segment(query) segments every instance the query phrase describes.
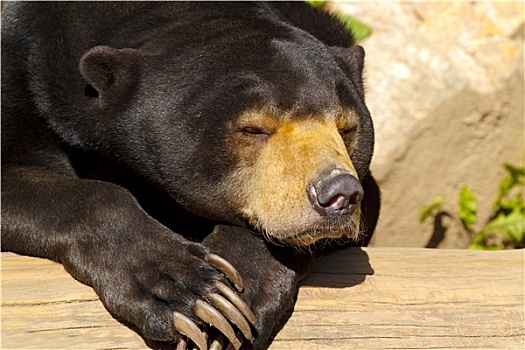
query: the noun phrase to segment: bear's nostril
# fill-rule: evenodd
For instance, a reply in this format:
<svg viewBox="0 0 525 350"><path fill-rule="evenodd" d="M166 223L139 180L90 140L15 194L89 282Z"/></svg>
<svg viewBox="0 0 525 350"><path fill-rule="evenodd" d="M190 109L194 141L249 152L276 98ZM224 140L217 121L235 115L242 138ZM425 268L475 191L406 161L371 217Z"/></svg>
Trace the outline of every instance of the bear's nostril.
<svg viewBox="0 0 525 350"><path fill-rule="evenodd" d="M345 208L349 206L349 198L344 196L345 195L338 194L333 198L325 205L321 205L327 207L331 207L335 209L340 209Z"/></svg>
<svg viewBox="0 0 525 350"><path fill-rule="evenodd" d="M329 179L322 179L315 184L311 183L309 186L309 198L315 208L320 214L325 215L336 213L352 213L355 209L355 205L360 202L364 194L360 182L353 176L349 174L341 174Z"/></svg>

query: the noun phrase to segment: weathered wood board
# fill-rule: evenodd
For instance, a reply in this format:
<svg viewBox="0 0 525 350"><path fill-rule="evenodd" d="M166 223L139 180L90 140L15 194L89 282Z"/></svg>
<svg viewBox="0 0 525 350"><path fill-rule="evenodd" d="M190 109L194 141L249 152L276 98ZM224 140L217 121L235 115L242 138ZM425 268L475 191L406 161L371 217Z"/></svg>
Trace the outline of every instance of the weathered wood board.
<svg viewBox="0 0 525 350"><path fill-rule="evenodd" d="M525 349L524 292L524 251L481 252L477 251L379 248L353 248L323 257L312 274L302 284L295 308L285 327L278 334L270 349L274 350L301 349L497 349ZM60 265L45 260L19 256L11 253L2 253L2 349L147 349L143 340L135 333L119 323L108 314L92 290L71 278Z"/></svg>

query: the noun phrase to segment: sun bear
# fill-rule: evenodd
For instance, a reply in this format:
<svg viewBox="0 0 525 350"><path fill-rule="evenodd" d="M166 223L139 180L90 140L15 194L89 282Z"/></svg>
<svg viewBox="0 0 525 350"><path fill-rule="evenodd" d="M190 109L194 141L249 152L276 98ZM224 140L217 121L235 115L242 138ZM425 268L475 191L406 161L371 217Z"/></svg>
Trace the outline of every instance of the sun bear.
<svg viewBox="0 0 525 350"><path fill-rule="evenodd" d="M93 288L110 314L139 332L148 341L170 342L180 348L217 349L226 346L261 349L267 346L276 326L293 302L298 281L305 276L324 246L367 245L375 227L379 211L379 190L369 171L374 142L373 124L365 103L362 77L364 53L340 23L303 3L209 2L8 2L2 12L2 250L50 259L62 264L73 277Z"/></svg>

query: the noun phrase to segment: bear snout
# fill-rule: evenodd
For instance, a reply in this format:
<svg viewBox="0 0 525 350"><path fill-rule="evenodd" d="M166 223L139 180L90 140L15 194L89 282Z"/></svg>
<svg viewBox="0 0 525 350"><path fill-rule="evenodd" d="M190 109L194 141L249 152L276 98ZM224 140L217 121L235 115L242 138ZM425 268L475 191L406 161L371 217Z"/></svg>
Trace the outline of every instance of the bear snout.
<svg viewBox="0 0 525 350"><path fill-rule="evenodd" d="M251 154L255 159L251 168L245 172L234 171L229 181L233 184L241 184L240 211L243 220L256 230L262 232L267 236L282 242L298 246L306 246L324 238L338 239L342 237L357 238L360 234L361 204L364 192L348 151L355 146L353 142L346 144L340 134L341 127L328 114L302 117L291 115L281 120L274 116L274 133ZM263 113L263 121L268 115ZM253 119L254 112L249 117Z"/></svg>
<svg viewBox="0 0 525 350"><path fill-rule="evenodd" d="M315 210L322 216L339 216L352 214L355 210L363 197L364 193L363 189L359 181L353 175L346 173L327 176L323 175L316 181L308 183L307 188L308 197Z"/></svg>

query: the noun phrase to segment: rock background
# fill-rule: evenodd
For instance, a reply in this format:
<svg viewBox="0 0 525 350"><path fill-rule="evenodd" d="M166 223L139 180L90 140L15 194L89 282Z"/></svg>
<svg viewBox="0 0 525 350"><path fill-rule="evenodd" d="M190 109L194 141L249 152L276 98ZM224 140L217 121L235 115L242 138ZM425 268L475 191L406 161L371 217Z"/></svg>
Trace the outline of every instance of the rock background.
<svg viewBox="0 0 525 350"><path fill-rule="evenodd" d="M367 103L374 119L376 130L376 147L372 170L382 189L382 209L380 221L372 245L379 246L466 248L471 238L463 231L456 214L459 189L464 185L470 186L478 200L478 212L481 219L474 227L479 228L491 215L492 201L497 193L497 187L504 173L502 166L505 162L524 166L524 72L523 68L524 14L523 2L450 3L352 2L334 2L333 9L353 16L367 24L373 29L372 35L361 42L366 52L366 67ZM446 197L445 212L434 222L419 223L419 208L429 204L437 193Z"/></svg>

